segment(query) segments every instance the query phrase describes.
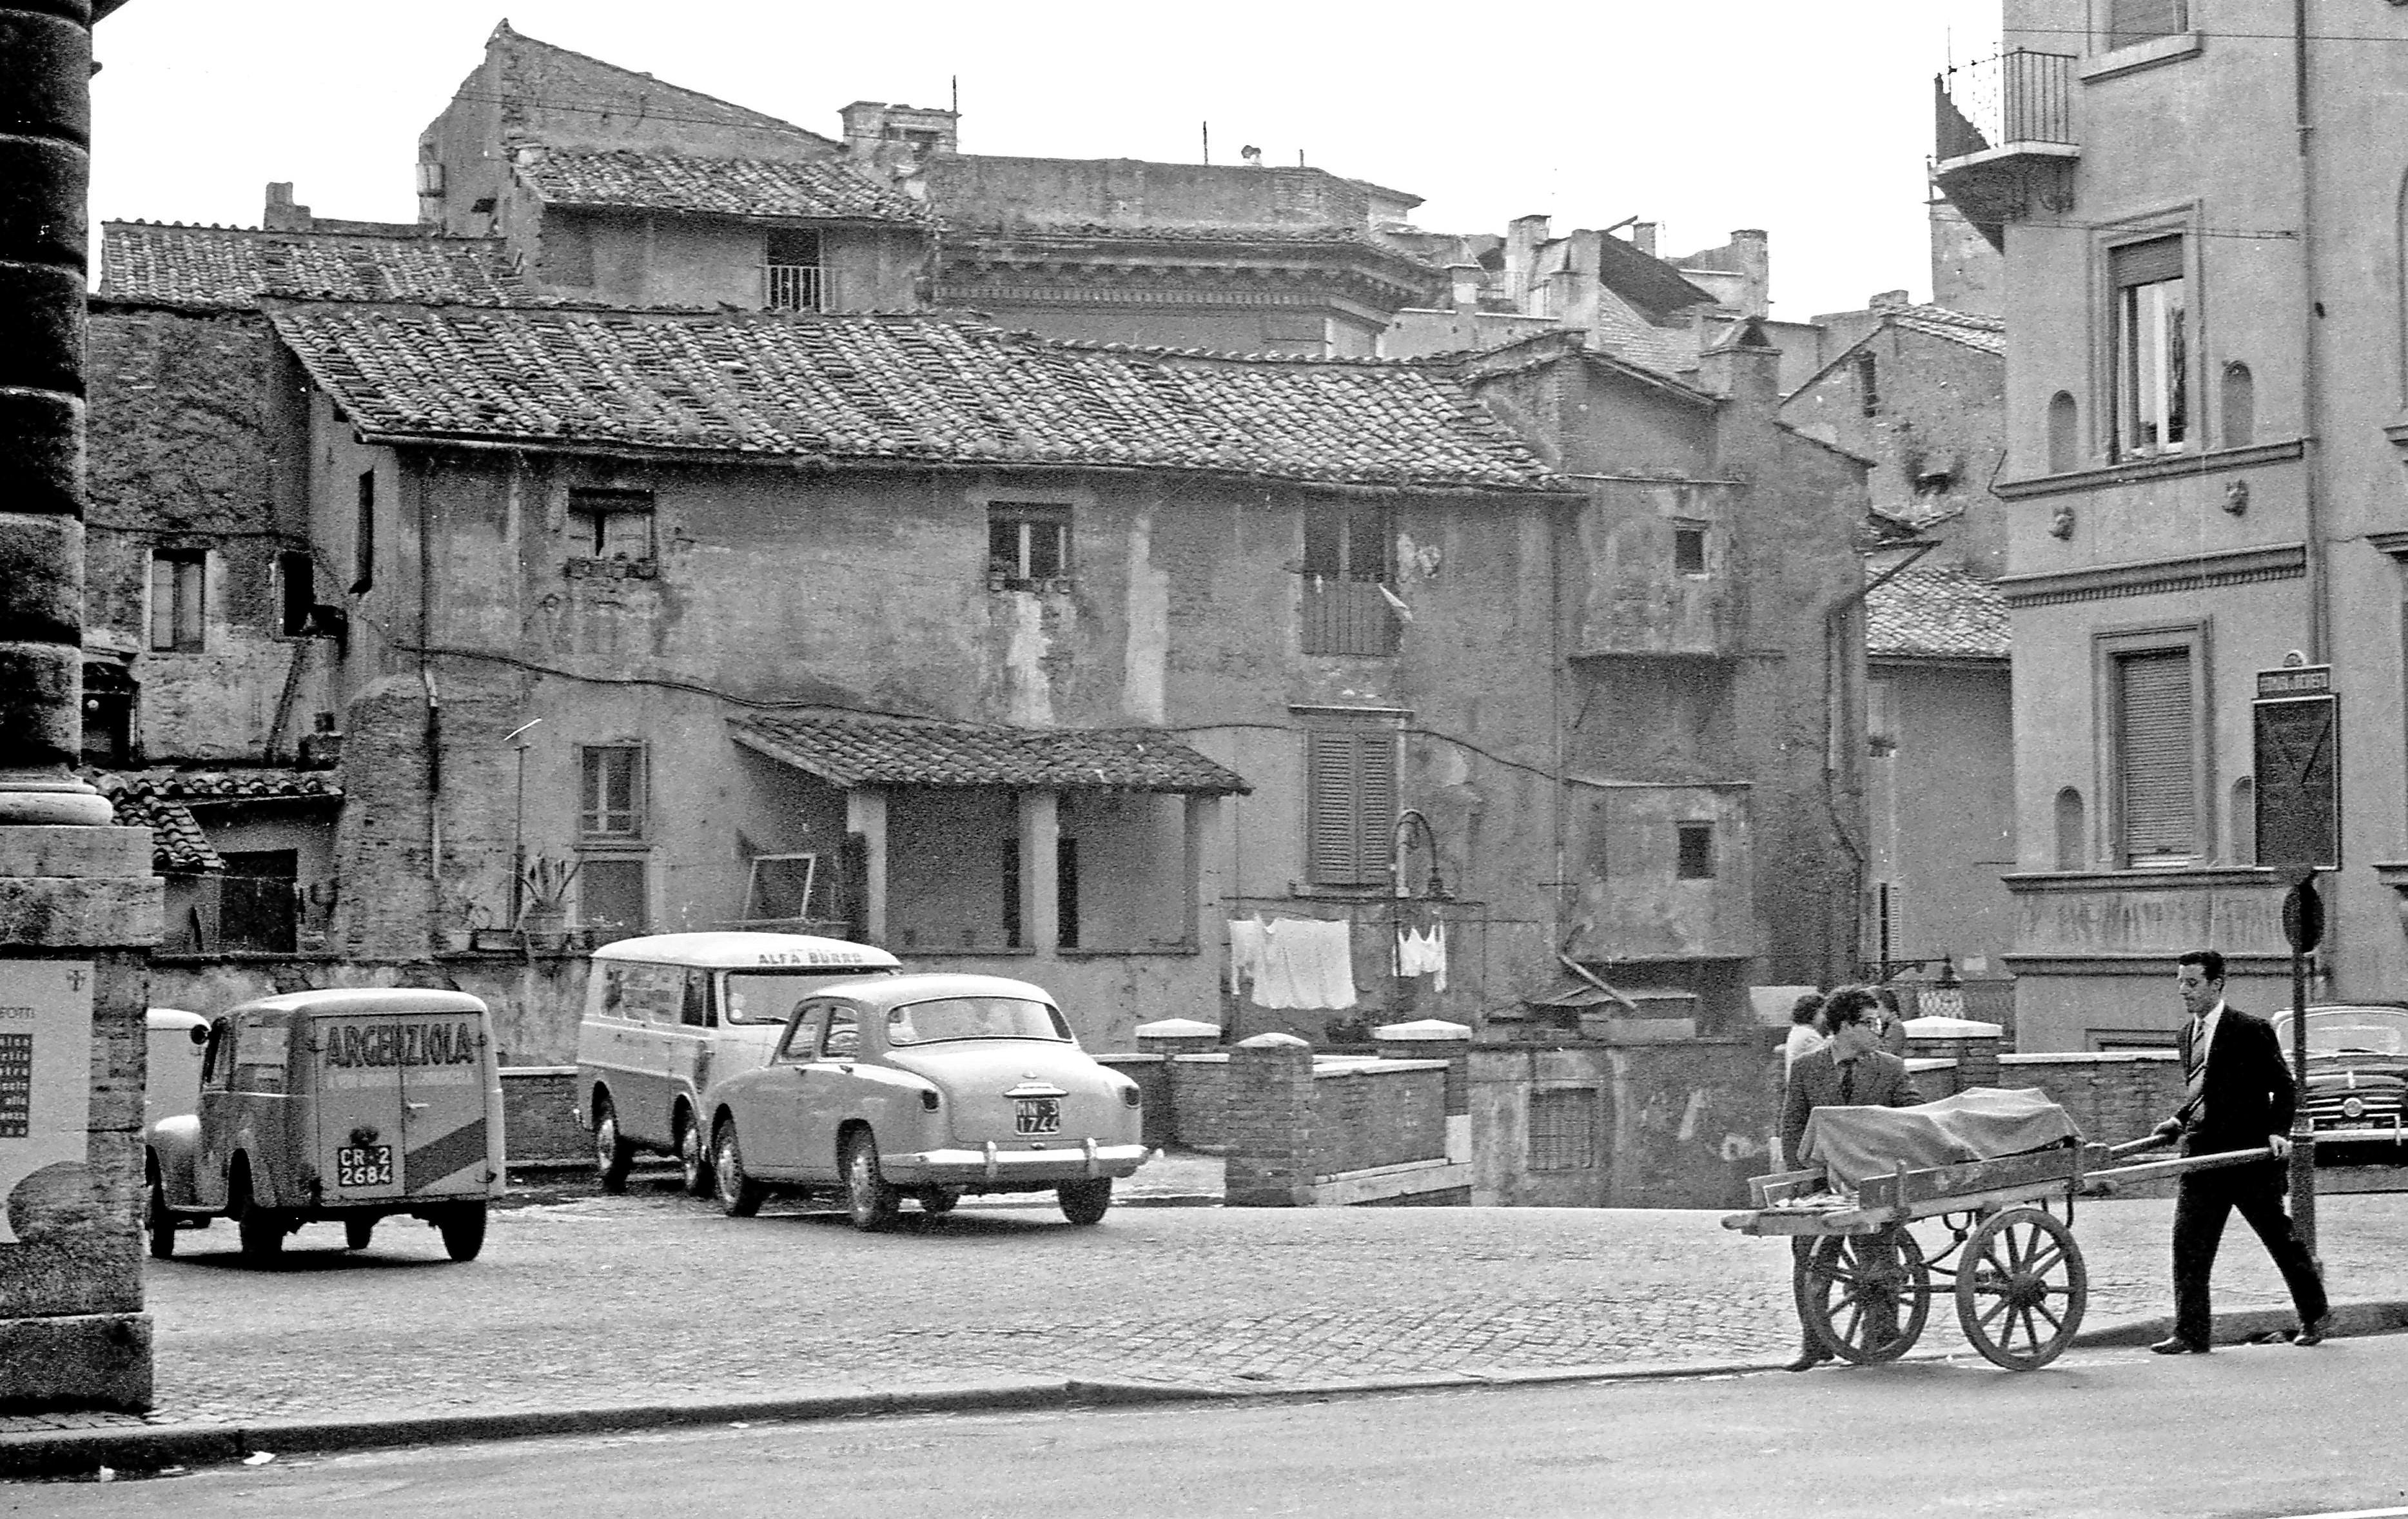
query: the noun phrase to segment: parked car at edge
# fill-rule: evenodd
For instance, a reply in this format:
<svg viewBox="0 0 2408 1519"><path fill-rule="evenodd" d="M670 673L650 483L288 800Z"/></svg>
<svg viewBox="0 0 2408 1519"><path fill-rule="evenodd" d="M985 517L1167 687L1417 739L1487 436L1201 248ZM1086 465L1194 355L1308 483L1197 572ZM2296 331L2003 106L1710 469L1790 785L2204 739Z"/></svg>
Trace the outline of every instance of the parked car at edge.
<svg viewBox="0 0 2408 1519"><path fill-rule="evenodd" d="M2408 1162L2408 1008L2395 1005L2314 1006L2306 1010L2308 1076L2300 1109L2314 1124L2318 1163ZM2272 1019L2287 1062L2292 1049L2292 1015L2279 1011Z"/></svg>
<svg viewBox="0 0 2408 1519"><path fill-rule="evenodd" d="M675 1155L688 1192L702 1197L711 1190L706 1125L696 1123L702 1094L713 1079L756 1068L767 1060L799 999L832 982L896 972L900 962L877 946L813 936L742 931L655 935L615 941L593 952L576 1054L579 1115L593 1135L598 1177L605 1190L621 1190L638 1151Z"/></svg>
<svg viewBox="0 0 2408 1519"><path fill-rule="evenodd" d="M963 1195L1054 1191L1067 1218L1080 1225L1099 1223L1110 1207L1114 1180L1133 1174L1145 1161L1139 1085L1084 1053L1054 998L1035 984L981 974L910 974L823 986L796 1008L765 1066L714 1082L706 1097L712 1123L711 1151L721 1205L730 1215L750 1215L772 1194L841 1197L856 1228L876 1229L891 1225L906 1197L931 1214L949 1211Z"/></svg>
<svg viewBox="0 0 2408 1519"><path fill-rule="evenodd" d="M195 1111L161 1119L149 1127L147 1229L153 1256L172 1256L177 1231L222 1215L236 1220L243 1255L258 1261L280 1254L284 1237L312 1221L340 1221L349 1249L366 1249L380 1220L403 1213L436 1226L451 1259L472 1260L482 1247L489 1201L505 1188L500 1083L489 1013L481 1000L453 991L345 988L292 994L246 1002L209 1021Z"/></svg>

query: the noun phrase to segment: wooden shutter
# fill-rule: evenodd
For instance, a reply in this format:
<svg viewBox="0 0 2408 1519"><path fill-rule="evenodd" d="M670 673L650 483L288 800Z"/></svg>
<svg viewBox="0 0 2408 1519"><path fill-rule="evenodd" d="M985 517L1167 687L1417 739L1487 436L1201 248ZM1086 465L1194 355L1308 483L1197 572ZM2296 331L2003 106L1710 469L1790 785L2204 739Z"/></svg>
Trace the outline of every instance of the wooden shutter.
<svg viewBox="0 0 2408 1519"><path fill-rule="evenodd" d="M1394 738L1389 729L1369 727L1313 729L1307 733L1308 878L1316 884L1343 885L1381 884L1387 881L1397 806Z"/></svg>
<svg viewBox="0 0 2408 1519"><path fill-rule="evenodd" d="M2180 649L2124 656L2118 660L2118 760L2122 802L2122 828L2126 864L2136 866L2186 864L2196 853L2196 800L2194 761L2194 695L2190 651Z"/></svg>
<svg viewBox="0 0 2408 1519"><path fill-rule="evenodd" d="M2113 248L2110 252L2111 282L2118 289L2181 278L2185 276L2183 240L2179 235Z"/></svg>
<svg viewBox="0 0 2408 1519"><path fill-rule="evenodd" d="M2109 49L2119 48L2157 37L2175 34L2185 30L2185 0L2110 0Z"/></svg>

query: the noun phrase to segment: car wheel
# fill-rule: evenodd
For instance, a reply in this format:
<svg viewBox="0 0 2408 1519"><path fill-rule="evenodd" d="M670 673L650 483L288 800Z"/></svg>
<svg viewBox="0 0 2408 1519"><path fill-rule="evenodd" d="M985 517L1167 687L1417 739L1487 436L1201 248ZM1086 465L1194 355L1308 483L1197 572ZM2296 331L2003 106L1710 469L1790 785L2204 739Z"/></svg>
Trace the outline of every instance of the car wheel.
<svg viewBox="0 0 2408 1519"><path fill-rule="evenodd" d="M255 1263L280 1256L286 1230L282 1219L271 1211L260 1206L253 1200L247 1175L236 1182L233 1199L240 1254Z"/></svg>
<svg viewBox="0 0 2408 1519"><path fill-rule="evenodd" d="M937 1188L921 1195L919 1201L922 1211L929 1214L938 1215L949 1213L956 1207L962 1196L961 1192L953 1188Z"/></svg>
<svg viewBox="0 0 2408 1519"><path fill-rule="evenodd" d="M153 1176L148 1187L148 1203L145 1221L150 1254L155 1258L167 1259L173 1256L176 1245L176 1219L166 1207L162 1182Z"/></svg>
<svg viewBox="0 0 2408 1519"><path fill-rule="evenodd" d="M614 1193L624 1190L634 1153L633 1147L621 1134L611 1101L608 1096L597 1094L593 1106L595 1152L597 1178L603 1191Z"/></svg>
<svg viewBox="0 0 2408 1519"><path fill-rule="evenodd" d="M713 1193L713 1176L711 1156L706 1147L699 1124L690 1115L681 1115L679 1123L676 1151L680 1163L682 1188L690 1196L704 1199Z"/></svg>
<svg viewBox="0 0 2408 1519"><path fill-rule="evenodd" d="M344 1218L344 1224L347 1250L355 1252L368 1249L378 1219L371 1215L351 1215Z"/></svg>
<svg viewBox="0 0 2408 1519"><path fill-rule="evenodd" d="M437 1225L448 1255L453 1262L467 1262L475 1259L480 1252L486 1232L488 1217L487 1204L480 1200L448 1210L437 1219Z"/></svg>
<svg viewBox="0 0 2408 1519"><path fill-rule="evenodd" d="M761 1184L745 1174L734 1118L723 1117L713 1132L711 1152L718 1196L723 1211L730 1217L745 1217L756 1214L767 1194Z"/></svg>
<svg viewBox="0 0 2408 1519"><path fill-rule="evenodd" d="M847 1209L853 1227L866 1231L883 1230L895 1221L899 1208L899 1192L882 1177L875 1139L867 1130L858 1130L848 1139L843 1155Z"/></svg>
<svg viewBox="0 0 2408 1519"><path fill-rule="evenodd" d="M1100 1177L1061 1184L1056 1190L1060 1207L1067 1219L1074 1225L1090 1225L1098 1224L1105 1216L1111 1203L1113 1178Z"/></svg>

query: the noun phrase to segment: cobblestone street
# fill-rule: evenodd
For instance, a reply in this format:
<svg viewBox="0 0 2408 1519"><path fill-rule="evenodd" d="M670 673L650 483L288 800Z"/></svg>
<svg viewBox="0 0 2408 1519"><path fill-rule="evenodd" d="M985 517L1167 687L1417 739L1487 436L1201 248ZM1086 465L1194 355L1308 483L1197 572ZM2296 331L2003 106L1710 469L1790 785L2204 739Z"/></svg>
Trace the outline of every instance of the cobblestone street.
<svg viewBox="0 0 2408 1519"><path fill-rule="evenodd" d="M566 1187L498 1212L479 1262L448 1264L431 1229L390 1220L365 1254L346 1254L333 1226L306 1228L268 1271L240 1266L230 1227L182 1236L177 1258L148 1267L159 1366L156 1424L382 1418L665 1403L853 1389L907 1390L1009 1375L1154 1381L1204 1388L1404 1376L1485 1375L1633 1363L1779 1361L1795 1346L1785 1247L1722 1230L1716 1211L1502 1210L1122 1208L1092 1230L1068 1226L1052 1208L968 1205L943 1219L909 1211L891 1234L856 1234L838 1214L772 1205L758 1219L734 1220L654 1182L618 1197ZM2091 1272L2088 1326L2166 1311L2169 1201L2084 1203L2076 1225ZM2396 1194L2322 1198L2324 1250L2338 1301L2408 1296L2408 1200ZM2236 1224L2218 1277L2220 1310L2282 1305L2282 1285L2253 1240ZM1969 1354L1945 1300L1936 1305L1921 1348ZM0 1422L0 1432L132 1423L88 1417Z"/></svg>

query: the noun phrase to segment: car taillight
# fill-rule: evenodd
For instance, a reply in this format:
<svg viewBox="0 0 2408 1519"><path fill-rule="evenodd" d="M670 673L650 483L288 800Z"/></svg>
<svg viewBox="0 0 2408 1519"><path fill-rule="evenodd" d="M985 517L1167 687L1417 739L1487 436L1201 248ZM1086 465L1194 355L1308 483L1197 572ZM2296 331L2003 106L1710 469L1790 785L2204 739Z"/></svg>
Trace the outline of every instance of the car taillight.
<svg viewBox="0 0 2408 1519"><path fill-rule="evenodd" d="M919 1094L924 1110L932 1112L939 1110L941 1100L939 1093L933 1089L924 1089Z"/></svg>
<svg viewBox="0 0 2408 1519"><path fill-rule="evenodd" d="M1140 1087L1133 1083L1123 1087L1122 1097L1125 1105L1131 1108L1140 1107L1142 1102L1142 1093Z"/></svg>

